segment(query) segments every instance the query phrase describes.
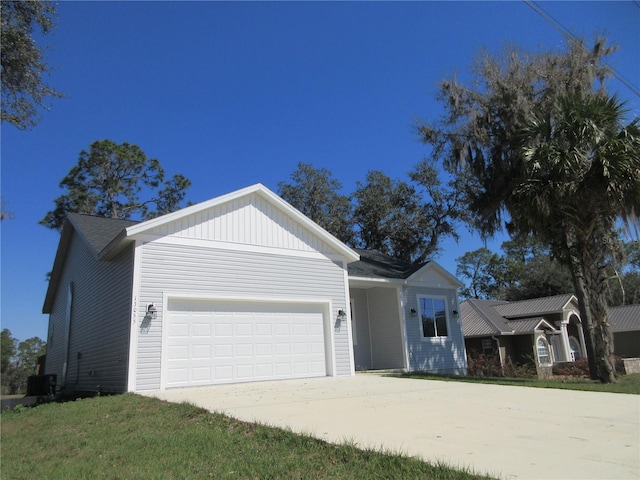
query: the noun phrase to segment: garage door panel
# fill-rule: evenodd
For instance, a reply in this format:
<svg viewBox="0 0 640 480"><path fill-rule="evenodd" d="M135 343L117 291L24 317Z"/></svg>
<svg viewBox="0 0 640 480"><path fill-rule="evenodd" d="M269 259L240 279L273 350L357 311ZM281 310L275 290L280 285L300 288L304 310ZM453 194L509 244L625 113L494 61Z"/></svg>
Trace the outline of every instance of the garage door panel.
<svg viewBox="0 0 640 480"><path fill-rule="evenodd" d="M167 352L169 359L174 360L188 360L188 345L175 345L168 347Z"/></svg>
<svg viewBox="0 0 640 480"><path fill-rule="evenodd" d="M270 344L256 344L255 347L255 356L260 357L270 357L273 355L273 351L272 344L268 343Z"/></svg>
<svg viewBox="0 0 640 480"><path fill-rule="evenodd" d="M209 382L211 378L211 367L197 367L191 369L192 378L190 379L194 382Z"/></svg>
<svg viewBox="0 0 640 480"><path fill-rule="evenodd" d="M215 366L214 370L215 374L215 379L216 379L222 382L233 379L233 367L228 365L223 366Z"/></svg>
<svg viewBox="0 0 640 480"><path fill-rule="evenodd" d="M185 322L172 322L170 326L170 332L169 332L172 337L180 337L189 338L189 324Z"/></svg>
<svg viewBox="0 0 640 480"><path fill-rule="evenodd" d="M280 323L276 323L274 326L274 335L279 336L287 336L287 338L290 334L290 325L288 324Z"/></svg>
<svg viewBox="0 0 640 480"><path fill-rule="evenodd" d="M253 336L253 325L250 323L246 323L246 320L241 323L240 322L235 325L235 335L241 337L249 337Z"/></svg>
<svg viewBox="0 0 640 480"><path fill-rule="evenodd" d="M232 323L216 322L214 327L215 331L215 335L218 337L225 337L223 336L232 337L233 335L233 325Z"/></svg>
<svg viewBox="0 0 640 480"><path fill-rule="evenodd" d="M192 348L192 358L197 359L210 360L212 357L212 345L194 345Z"/></svg>
<svg viewBox="0 0 640 480"><path fill-rule="evenodd" d="M216 345L214 349L216 359L231 358L233 357L233 345L229 344L225 344L227 345Z"/></svg>
<svg viewBox="0 0 640 480"><path fill-rule="evenodd" d="M264 323L260 322L262 323L257 323L256 326L255 332L256 336L267 336L269 337L273 335L273 325L269 323Z"/></svg>
<svg viewBox="0 0 640 480"><path fill-rule="evenodd" d="M192 324L192 329L191 333L192 337L211 337L212 333L212 325L209 323L203 323L199 322Z"/></svg>
<svg viewBox="0 0 640 480"><path fill-rule="evenodd" d="M326 367L323 310L322 305L278 304L251 302L177 301L169 300L166 351L166 387L172 387L259 380L294 378L326 375Z"/></svg>
<svg viewBox="0 0 640 480"><path fill-rule="evenodd" d="M239 344L237 345L236 346L236 357L251 357L251 359L254 355L253 349L253 345L251 344Z"/></svg>

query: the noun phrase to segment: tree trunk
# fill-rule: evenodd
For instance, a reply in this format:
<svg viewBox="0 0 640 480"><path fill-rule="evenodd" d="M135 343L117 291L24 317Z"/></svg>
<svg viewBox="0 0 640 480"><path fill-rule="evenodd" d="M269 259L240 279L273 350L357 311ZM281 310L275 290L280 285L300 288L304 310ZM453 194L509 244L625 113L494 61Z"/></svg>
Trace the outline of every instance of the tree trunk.
<svg viewBox="0 0 640 480"><path fill-rule="evenodd" d="M591 379L598 379L603 383L616 383L615 370L615 364L612 353L613 347L613 340L608 317L605 291L606 285L605 265L597 241L591 240L577 248L571 248L571 269L582 321L582 326L586 342L590 373Z"/></svg>

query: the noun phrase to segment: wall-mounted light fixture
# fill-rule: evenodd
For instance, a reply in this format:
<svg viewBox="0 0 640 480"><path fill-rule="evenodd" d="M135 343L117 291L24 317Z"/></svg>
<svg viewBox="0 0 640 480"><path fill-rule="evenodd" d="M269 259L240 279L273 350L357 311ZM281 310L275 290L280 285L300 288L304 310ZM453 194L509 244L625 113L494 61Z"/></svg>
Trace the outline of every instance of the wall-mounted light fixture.
<svg viewBox="0 0 640 480"><path fill-rule="evenodd" d="M417 310L415 308L411 308L410 311L411 316L413 317L417 316Z"/></svg>
<svg viewBox="0 0 640 480"><path fill-rule="evenodd" d="M340 309L339 309L337 314L338 318L342 319L346 317L346 312L344 310Z"/></svg>
<svg viewBox="0 0 640 480"><path fill-rule="evenodd" d="M153 319L155 319L157 316L157 310L153 304L149 304L147 308L147 317Z"/></svg>

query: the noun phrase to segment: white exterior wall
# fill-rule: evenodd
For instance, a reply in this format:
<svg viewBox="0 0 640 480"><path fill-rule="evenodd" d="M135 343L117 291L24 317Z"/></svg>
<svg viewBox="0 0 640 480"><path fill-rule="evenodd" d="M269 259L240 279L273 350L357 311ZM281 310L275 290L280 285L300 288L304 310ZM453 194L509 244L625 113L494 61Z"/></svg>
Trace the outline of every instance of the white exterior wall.
<svg viewBox="0 0 640 480"><path fill-rule="evenodd" d="M65 351L68 357L67 382L68 390L93 392L99 389L104 392L126 392L131 303L131 293L133 265L132 248L128 248L112 261L99 261L74 231L69 246L68 252L50 314L45 374L57 374L58 389L65 386L61 384ZM73 284L69 343L65 349L67 332L66 315L69 284Z"/></svg>
<svg viewBox="0 0 640 480"><path fill-rule="evenodd" d="M245 196L162 225L153 229L149 234L161 237L187 238L193 240L219 241L229 244L250 245L309 253L321 252L331 254L333 250L316 235L256 192Z"/></svg>
<svg viewBox="0 0 640 480"><path fill-rule="evenodd" d="M302 255L282 249L248 249L240 244L213 242L203 242L193 245L189 241L176 242L175 237L169 237L140 245L139 291L134 294L134 304L139 305L133 327L135 337L135 384L129 383L129 390L160 389L161 373L163 309L169 295L175 298L182 296L193 298L244 298L286 301L312 299L328 300L330 304L330 317L333 345L328 344L326 349L332 349L336 375L350 375L352 371L348 327L346 321L336 322L336 310L348 308L347 289L345 283L345 271L342 263L318 254ZM158 308L157 318L143 323L145 308L151 303Z"/></svg>
<svg viewBox="0 0 640 480"><path fill-rule="evenodd" d="M397 288L371 288L367 290L372 359L372 369L392 369L405 368L401 324L399 314Z"/></svg>
<svg viewBox="0 0 640 480"><path fill-rule="evenodd" d="M350 296L353 302L356 327L357 344L354 344L354 360L356 370L372 370L371 342L369 321L368 298L366 289L350 289Z"/></svg>
<svg viewBox="0 0 640 480"><path fill-rule="evenodd" d="M403 288L404 303L405 327L408 352L408 363L411 371L421 370L437 373L444 373L465 375L467 367L464 339L460 315L453 315L453 310L458 310L457 293L455 289L412 286ZM423 338L422 327L420 316L411 316L410 309L414 308L419 313L418 296L434 296L446 298L448 321L448 337L434 338Z"/></svg>

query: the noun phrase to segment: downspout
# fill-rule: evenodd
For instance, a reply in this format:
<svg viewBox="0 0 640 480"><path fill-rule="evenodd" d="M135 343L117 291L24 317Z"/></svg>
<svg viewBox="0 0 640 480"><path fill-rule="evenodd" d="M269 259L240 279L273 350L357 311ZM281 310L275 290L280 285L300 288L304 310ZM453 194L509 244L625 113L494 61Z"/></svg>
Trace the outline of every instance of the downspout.
<svg viewBox="0 0 640 480"><path fill-rule="evenodd" d="M61 380L61 387L63 390L67 382L67 373L69 361L69 347L70 339L71 317L72 313L73 291L73 282L68 284L67 295L67 301L65 313L65 324L64 343L63 360Z"/></svg>
<svg viewBox="0 0 640 480"><path fill-rule="evenodd" d="M501 370L504 375L504 360L502 352L500 345L500 342L499 337L493 336L491 336L492 339L496 341L498 351L500 360Z"/></svg>

